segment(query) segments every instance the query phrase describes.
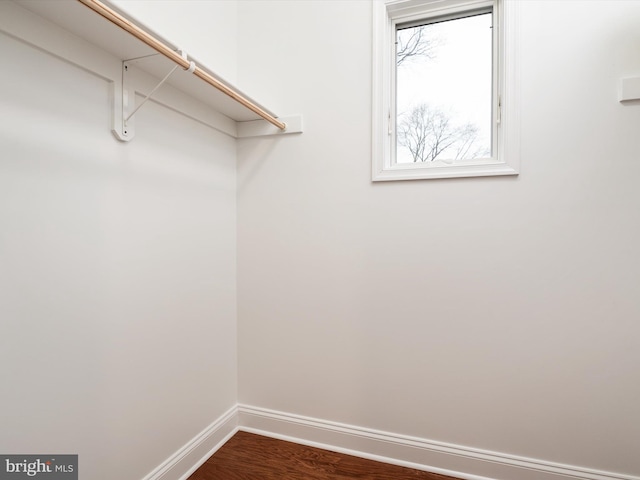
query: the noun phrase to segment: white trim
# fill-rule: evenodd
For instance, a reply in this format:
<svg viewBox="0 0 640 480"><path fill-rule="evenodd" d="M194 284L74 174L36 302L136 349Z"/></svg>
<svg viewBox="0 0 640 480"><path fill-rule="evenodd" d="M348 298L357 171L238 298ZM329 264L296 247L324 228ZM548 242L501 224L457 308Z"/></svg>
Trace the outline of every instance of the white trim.
<svg viewBox="0 0 640 480"><path fill-rule="evenodd" d="M520 33L520 11L521 3L516 0L503 0L502 7L498 13L505 18L500 20L501 50L499 62L500 78L503 84L499 86L499 95L501 95L501 122L500 126L501 134L498 139L498 150L502 155L501 160L509 167L513 169L513 174L520 173L520 134L521 130L520 121L520 74L519 49L521 44Z"/></svg>
<svg viewBox="0 0 640 480"><path fill-rule="evenodd" d="M429 9L429 15L443 15L458 12L462 9L471 9L488 5L486 0L372 0L373 35L372 46L372 181L384 181L510 175L518 175L520 166L520 125L518 83L519 79L518 62L519 35L518 31L519 5L518 0L499 0L495 9L497 40L499 55L494 65L497 69L497 90L494 94L494 110L501 120L497 128L497 140L494 144L494 158L463 164L450 165L443 162L437 164L418 164L398 165L394 163L395 135L395 115L392 103L394 54L391 50L395 22L413 21L418 17L425 17L425 9ZM501 102L501 107L496 106L498 97Z"/></svg>
<svg viewBox="0 0 640 480"><path fill-rule="evenodd" d="M474 448L361 427L246 405L238 405L239 430L255 433L389 463L456 477L467 480L484 480L501 478L514 480L529 478L540 480L557 480L561 477L588 480L640 480L639 476L628 475L563 464ZM532 471L536 477L531 477Z"/></svg>
<svg viewBox="0 0 640 480"><path fill-rule="evenodd" d="M519 456L378 430L242 404L237 404L230 409L146 476L143 480L186 480L238 431L243 431L382 462L467 480L495 480L499 479L520 480L557 480L569 478L581 480L640 480L640 476L616 473Z"/></svg>
<svg viewBox="0 0 640 480"><path fill-rule="evenodd" d="M143 480L170 480L175 479L186 480L194 472L238 431L237 423L238 419L238 413L237 406L234 406L172 455L159 466L147 475Z"/></svg>

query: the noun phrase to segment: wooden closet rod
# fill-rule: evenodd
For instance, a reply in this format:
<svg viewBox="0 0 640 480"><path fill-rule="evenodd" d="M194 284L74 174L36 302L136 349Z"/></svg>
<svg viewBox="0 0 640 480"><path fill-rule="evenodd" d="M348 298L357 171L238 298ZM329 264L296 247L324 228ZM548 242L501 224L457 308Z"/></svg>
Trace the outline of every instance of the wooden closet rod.
<svg viewBox="0 0 640 480"><path fill-rule="evenodd" d="M111 22L123 29L166 57L187 70L192 67L191 62L154 37L149 34L139 27L132 23L115 11L98 0L78 0ZM281 130L286 130L286 124L282 122L240 94L224 84L196 65L193 74L230 97L258 115Z"/></svg>

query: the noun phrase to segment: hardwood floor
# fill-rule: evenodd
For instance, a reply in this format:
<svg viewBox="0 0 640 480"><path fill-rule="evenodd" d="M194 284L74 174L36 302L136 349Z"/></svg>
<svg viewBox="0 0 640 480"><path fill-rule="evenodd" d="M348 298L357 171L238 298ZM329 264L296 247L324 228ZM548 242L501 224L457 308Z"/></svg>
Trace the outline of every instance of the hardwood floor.
<svg viewBox="0 0 640 480"><path fill-rule="evenodd" d="M345 480L350 479L373 480L456 480L451 477L405 468L346 455L244 432L238 432L220 449L201 466L188 480Z"/></svg>

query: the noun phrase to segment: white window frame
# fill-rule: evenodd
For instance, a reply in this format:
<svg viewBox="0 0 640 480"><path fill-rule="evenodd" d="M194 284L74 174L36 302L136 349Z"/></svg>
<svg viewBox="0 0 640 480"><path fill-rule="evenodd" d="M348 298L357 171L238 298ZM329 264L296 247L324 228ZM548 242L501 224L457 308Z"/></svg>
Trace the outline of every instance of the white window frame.
<svg viewBox="0 0 640 480"><path fill-rule="evenodd" d="M518 175L520 166L519 149L520 128L519 123L518 77L517 64L517 14L518 0L373 0L373 53L372 84L373 88L372 111L372 181L383 181L509 175ZM396 55L395 51L396 25L421 19L460 14L493 5L494 25L493 83L493 122L495 126L491 158L451 164L412 163L398 165L395 161L396 144L395 81Z"/></svg>

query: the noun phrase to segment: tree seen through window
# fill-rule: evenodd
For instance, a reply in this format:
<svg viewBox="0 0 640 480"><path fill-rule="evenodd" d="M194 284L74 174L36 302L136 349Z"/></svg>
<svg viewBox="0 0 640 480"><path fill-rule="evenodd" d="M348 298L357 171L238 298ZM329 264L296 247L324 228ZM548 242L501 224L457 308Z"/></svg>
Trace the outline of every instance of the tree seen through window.
<svg viewBox="0 0 640 480"><path fill-rule="evenodd" d="M409 27L398 26L396 34L396 138L397 142L396 163L441 162L446 163L490 157L492 152L492 13L481 14Z"/></svg>

